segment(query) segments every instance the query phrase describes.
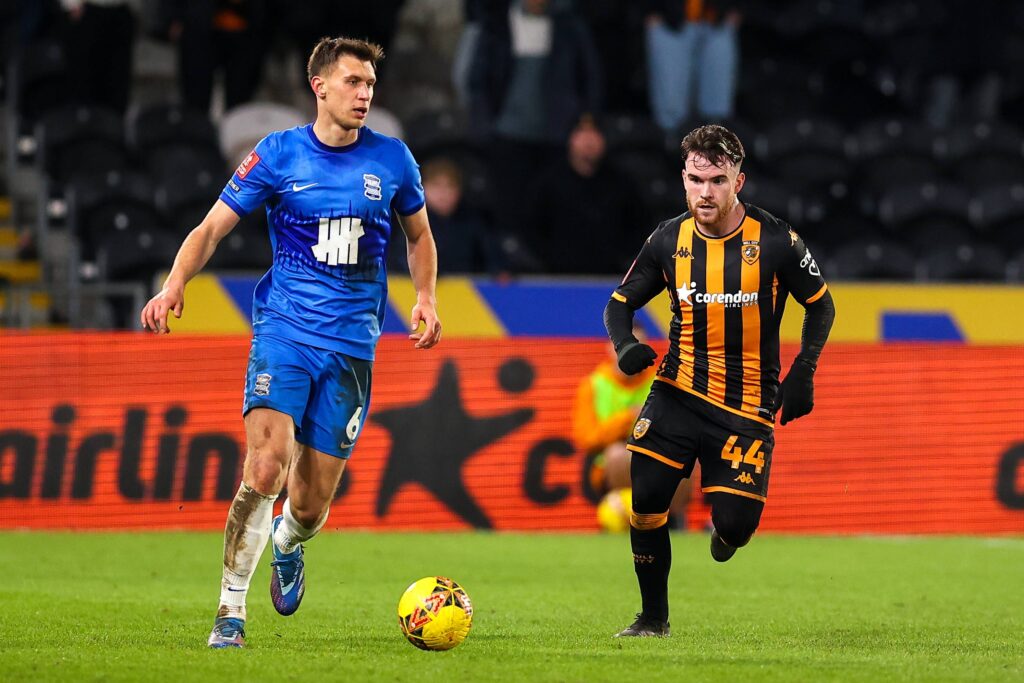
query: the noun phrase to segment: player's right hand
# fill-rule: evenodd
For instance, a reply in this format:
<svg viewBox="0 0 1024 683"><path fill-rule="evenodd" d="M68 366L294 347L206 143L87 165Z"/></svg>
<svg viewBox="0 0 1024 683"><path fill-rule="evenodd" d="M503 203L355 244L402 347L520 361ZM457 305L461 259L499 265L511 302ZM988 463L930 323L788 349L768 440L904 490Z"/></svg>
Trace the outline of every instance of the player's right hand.
<svg viewBox="0 0 1024 683"><path fill-rule="evenodd" d="M148 301L141 313L140 320L143 330L150 331L159 334L169 334L170 330L167 323L169 312L173 312L174 316L180 319L184 305L183 289L165 287Z"/></svg>
<svg viewBox="0 0 1024 683"><path fill-rule="evenodd" d="M617 362L620 369L627 375L634 375L653 365L657 357L657 353L648 345L637 341L625 345L619 351L617 355Z"/></svg>

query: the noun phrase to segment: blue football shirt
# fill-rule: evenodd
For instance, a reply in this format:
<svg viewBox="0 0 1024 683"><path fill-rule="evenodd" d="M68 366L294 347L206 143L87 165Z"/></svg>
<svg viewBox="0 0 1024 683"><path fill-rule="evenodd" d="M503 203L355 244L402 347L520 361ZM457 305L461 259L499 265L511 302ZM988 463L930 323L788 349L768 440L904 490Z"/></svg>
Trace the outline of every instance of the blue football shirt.
<svg viewBox="0 0 1024 683"><path fill-rule="evenodd" d="M385 259L392 230L391 209L402 215L415 214L425 203L418 165L404 142L361 127L357 141L345 147L329 147L316 138L311 125L272 133L263 139L240 165L219 197L242 217L265 202L274 262L255 288L252 316L254 334L271 334L372 361L386 310L387 286Z"/></svg>

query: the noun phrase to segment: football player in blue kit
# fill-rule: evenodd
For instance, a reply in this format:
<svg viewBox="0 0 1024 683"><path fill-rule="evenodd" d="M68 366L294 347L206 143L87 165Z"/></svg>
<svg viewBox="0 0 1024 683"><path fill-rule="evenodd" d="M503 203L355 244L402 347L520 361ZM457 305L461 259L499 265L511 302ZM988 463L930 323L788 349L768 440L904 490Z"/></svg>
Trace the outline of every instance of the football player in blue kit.
<svg viewBox="0 0 1024 683"><path fill-rule="evenodd" d="M244 215L265 203L274 262L255 288L252 314L253 336L246 379L243 410L247 449L241 485L230 507L225 532L220 603L208 645L215 648L244 646L247 589L268 538L272 538L271 598L279 614L290 615L299 607L305 588L302 543L312 539L324 525L341 476L365 420L370 403L371 371L387 300L385 257L393 229L392 210L398 215L407 240L408 263L418 300L411 312L411 339L419 350L433 347L442 335L435 300L437 254L428 222L418 165L404 143L363 126L374 94L376 65L384 56L380 47L367 41L324 37L314 48L308 62L309 83L318 103L315 123L270 134L243 160L207 216L184 240L162 290L147 303L140 316L144 329L167 334L169 313L182 316L185 284L201 270L222 240ZM274 502L286 482L288 494L282 514L272 519Z"/></svg>

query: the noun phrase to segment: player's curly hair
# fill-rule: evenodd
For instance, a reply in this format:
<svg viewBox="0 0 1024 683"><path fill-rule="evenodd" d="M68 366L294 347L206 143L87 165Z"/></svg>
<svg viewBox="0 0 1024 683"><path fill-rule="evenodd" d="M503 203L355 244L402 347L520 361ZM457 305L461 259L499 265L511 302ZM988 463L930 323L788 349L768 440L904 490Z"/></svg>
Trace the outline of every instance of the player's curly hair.
<svg viewBox="0 0 1024 683"><path fill-rule="evenodd" d="M378 63L384 59L384 51L380 45L364 40L342 37L322 37L312 50L307 65L307 78L311 80L313 76L322 75L332 67L342 55L351 55L362 61L369 61L375 70Z"/></svg>
<svg viewBox="0 0 1024 683"><path fill-rule="evenodd" d="M745 152L742 144L737 136L726 128L720 125L711 124L702 126L693 130L684 137L681 144L681 153L684 163L691 153L699 154L713 164L720 167L727 161L732 163L738 167L745 158Z"/></svg>

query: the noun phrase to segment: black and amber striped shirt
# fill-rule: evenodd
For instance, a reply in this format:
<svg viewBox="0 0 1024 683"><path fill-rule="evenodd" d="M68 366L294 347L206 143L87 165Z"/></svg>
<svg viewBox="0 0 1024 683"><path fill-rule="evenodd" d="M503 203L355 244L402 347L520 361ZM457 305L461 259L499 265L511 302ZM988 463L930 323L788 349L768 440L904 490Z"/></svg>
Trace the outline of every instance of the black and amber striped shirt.
<svg viewBox="0 0 1024 683"><path fill-rule="evenodd" d="M627 275L611 297L637 310L667 287L672 309L669 351L661 363L657 378L728 411L768 425L774 425L773 403L780 383L779 330L787 297L791 295L804 306L815 301L828 289L816 262L801 239L787 224L757 207L747 204L745 218L733 232L719 238L702 234L689 213L661 223L649 237Z"/></svg>

